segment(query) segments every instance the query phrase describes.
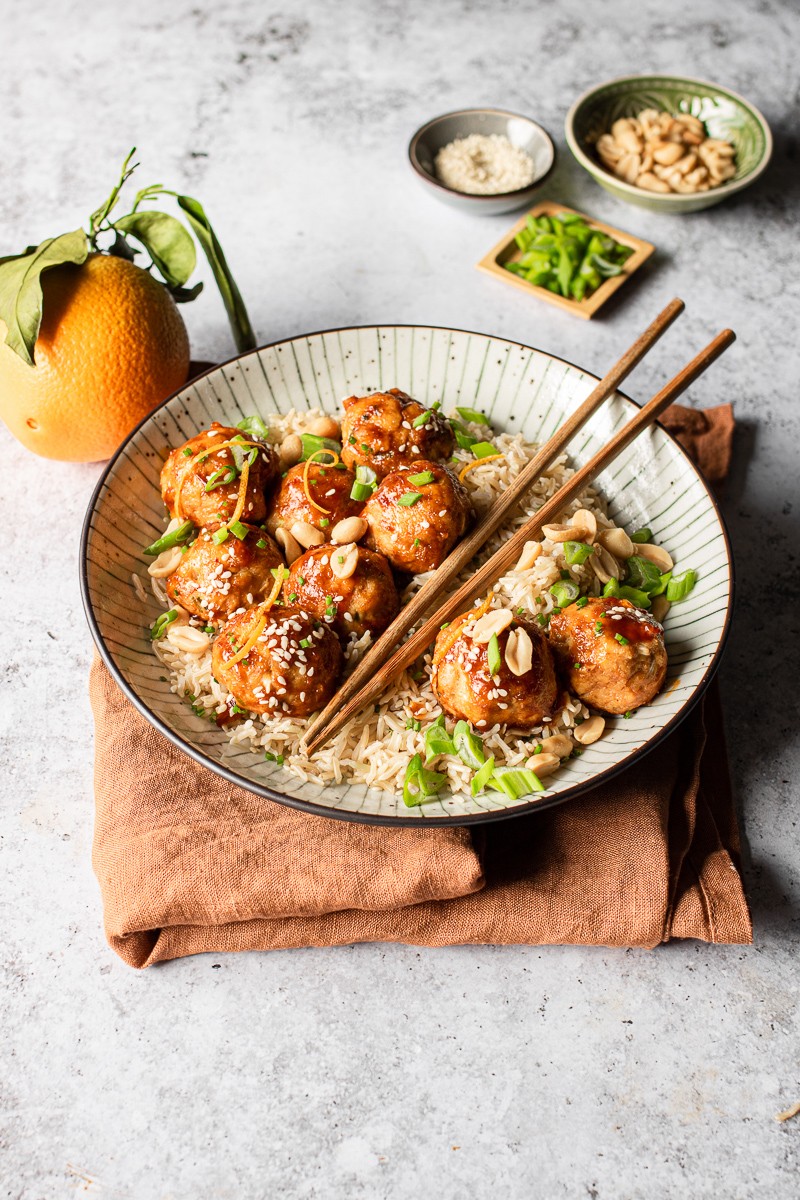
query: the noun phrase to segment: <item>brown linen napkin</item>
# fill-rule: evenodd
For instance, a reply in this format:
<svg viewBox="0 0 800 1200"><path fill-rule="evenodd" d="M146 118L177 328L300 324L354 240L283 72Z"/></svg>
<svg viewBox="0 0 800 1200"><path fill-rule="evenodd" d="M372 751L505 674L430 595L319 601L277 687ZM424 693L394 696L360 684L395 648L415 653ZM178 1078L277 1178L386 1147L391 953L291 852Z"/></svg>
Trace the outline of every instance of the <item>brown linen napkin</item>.
<svg viewBox="0 0 800 1200"><path fill-rule="evenodd" d="M393 941L425 945L473 943L573 943L650 947L674 937L721 942L750 942L752 928L738 870L738 836L730 791L718 698L713 688L692 716L642 762L588 796L549 811L485 826L474 841L468 828L388 829L315 817L275 804L227 783L174 748L127 701L97 658L91 672L90 691L96 724L94 867L100 883L108 941L126 962L137 967L193 953ZM729 460L732 429L729 406L703 414L708 426L692 432L696 444L713 447L716 464Z"/></svg>

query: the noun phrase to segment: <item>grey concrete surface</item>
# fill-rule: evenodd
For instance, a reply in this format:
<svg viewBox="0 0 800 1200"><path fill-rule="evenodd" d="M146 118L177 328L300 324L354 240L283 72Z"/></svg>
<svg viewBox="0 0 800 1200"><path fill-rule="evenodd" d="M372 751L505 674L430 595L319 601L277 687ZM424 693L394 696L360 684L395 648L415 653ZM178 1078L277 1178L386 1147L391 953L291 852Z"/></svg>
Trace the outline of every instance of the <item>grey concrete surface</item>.
<svg viewBox="0 0 800 1200"><path fill-rule="evenodd" d="M799 1193L800 1118L779 1126L773 1115L800 1098L798 1053L797 626L797 246L798 8L791 0L567 3L402 0L275 3L140 0L135 6L46 0L29 7L2 2L0 254L78 225L106 193L128 147L139 146L141 183L156 179L199 195L213 216L262 341L341 324L396 320L452 325L519 338L600 372L674 293L686 299L688 313L633 377L628 390L642 398L723 324L736 328L738 344L690 393L697 406L733 399L740 422L735 471L724 500L738 564L737 621L722 672L734 778L746 842L746 877L756 928L753 948L674 944L652 953L582 948L454 948L427 952L393 945L192 959L137 975L106 949L91 862L92 732L85 684L91 649L77 590L77 547L82 515L100 468L34 460L1 429L4 552L0 904L0 1195L25 1200L94 1196L132 1200L249 1200L262 1197L512 1198L793 1197ZM431 114L486 102L532 114L554 134L560 158L545 193L656 242L657 258L603 319L584 324L478 274L472 266L511 222L455 213L422 192L404 160L408 136ZM776 133L775 167L760 184L724 206L686 218L655 217L611 199L573 165L563 139L563 118L575 94L605 77L648 69L681 71L729 84L761 106ZM197 357L228 357L233 351L220 303L211 286L185 313Z"/></svg>

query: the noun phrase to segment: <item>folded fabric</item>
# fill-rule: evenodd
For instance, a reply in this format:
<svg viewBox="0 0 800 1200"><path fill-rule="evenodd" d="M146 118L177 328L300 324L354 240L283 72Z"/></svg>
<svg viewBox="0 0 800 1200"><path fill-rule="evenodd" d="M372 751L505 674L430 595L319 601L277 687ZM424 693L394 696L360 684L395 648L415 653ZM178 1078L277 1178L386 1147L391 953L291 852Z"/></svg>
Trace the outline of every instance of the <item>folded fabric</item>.
<svg viewBox="0 0 800 1200"><path fill-rule="evenodd" d="M274 803L228 783L179 751L137 712L96 657L89 687L96 722L94 867L100 884L108 942L135 968L197 952L350 944L363 941L392 941L434 946L467 943L576 943L652 947L673 937L719 942L750 942L750 919L738 869L738 836L728 776L718 697L714 686L688 719L643 760L588 795L553 809L484 826L474 838L468 828L389 828L316 817ZM669 411L703 464L707 457L724 476L730 456L732 421L729 406L707 412L701 430L676 407Z"/></svg>

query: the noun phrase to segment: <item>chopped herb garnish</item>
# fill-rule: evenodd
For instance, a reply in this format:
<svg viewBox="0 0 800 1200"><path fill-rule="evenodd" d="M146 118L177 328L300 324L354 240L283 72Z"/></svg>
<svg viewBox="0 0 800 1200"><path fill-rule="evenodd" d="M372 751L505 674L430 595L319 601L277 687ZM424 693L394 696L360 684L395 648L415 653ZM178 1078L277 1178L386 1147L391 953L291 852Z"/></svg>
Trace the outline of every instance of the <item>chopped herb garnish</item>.
<svg viewBox="0 0 800 1200"><path fill-rule="evenodd" d="M640 556L633 556L627 559L628 585L651 594L653 589L659 589L661 582L661 572L655 564Z"/></svg>
<svg viewBox="0 0 800 1200"><path fill-rule="evenodd" d="M615 639L620 645L625 646L629 644L629 640L620 633L615 633Z"/></svg>
<svg viewBox="0 0 800 1200"><path fill-rule="evenodd" d="M470 448L473 455L476 459L482 459L497 454L497 449L492 443L479 441L473 443Z"/></svg>
<svg viewBox="0 0 800 1200"><path fill-rule="evenodd" d="M549 590L560 609L566 607L577 599L580 593L580 589L577 583L571 580L558 580Z"/></svg>
<svg viewBox="0 0 800 1200"><path fill-rule="evenodd" d="M266 425L260 416L256 414L245 418L237 424L237 428L246 434L264 440L268 439L269 431Z"/></svg>
<svg viewBox="0 0 800 1200"><path fill-rule="evenodd" d="M602 619L598 619L595 624L595 634L602 634L604 630Z"/></svg>
<svg viewBox="0 0 800 1200"><path fill-rule="evenodd" d="M190 458L193 456L193 452L191 448L185 447L182 452L183 455Z"/></svg>
<svg viewBox="0 0 800 1200"><path fill-rule="evenodd" d="M413 718L409 718L406 722L406 729L417 731L421 731L421 722L417 719Z"/></svg>
<svg viewBox="0 0 800 1200"><path fill-rule="evenodd" d="M540 743L534 748L533 753L535 755L540 755L543 751L543 747Z"/></svg>
<svg viewBox="0 0 800 1200"><path fill-rule="evenodd" d="M474 770L478 770L486 760L482 739L473 733L467 721L461 720L456 723L453 734L453 740L455 751L466 765Z"/></svg>
<svg viewBox="0 0 800 1200"><path fill-rule="evenodd" d="M623 718L625 719L629 719L633 716L633 712L629 710L623 714Z"/></svg>
<svg viewBox="0 0 800 1200"><path fill-rule="evenodd" d="M583 595L579 597L575 604L576 608L581 608L585 607L588 603L588 596Z"/></svg>
<svg viewBox="0 0 800 1200"><path fill-rule="evenodd" d="M422 493L418 492L405 492L395 503L400 506L412 506L418 502L418 500L422 498Z"/></svg>
<svg viewBox="0 0 800 1200"><path fill-rule="evenodd" d="M452 737L445 728L445 715L441 714L426 730L425 739L426 762L442 754L452 754L456 752Z"/></svg>
<svg viewBox="0 0 800 1200"><path fill-rule="evenodd" d="M457 407L456 410L461 417L466 421L477 424L488 426L490 423L488 418L482 413L474 409L467 407Z"/></svg>
<svg viewBox="0 0 800 1200"><path fill-rule="evenodd" d="M487 648L487 655L490 674L494 676L498 674L501 668L502 662L497 635L495 632L490 639Z"/></svg>
<svg viewBox="0 0 800 1200"><path fill-rule="evenodd" d="M162 614L155 620L150 633L150 637L152 641L160 639L166 632L168 626L177 618L178 614L176 609L172 609Z"/></svg>
<svg viewBox="0 0 800 1200"><path fill-rule="evenodd" d="M504 793L512 799L516 800L532 793L545 791L545 789L535 772L527 768L517 768L497 767L493 773L492 777L487 786Z"/></svg>
<svg viewBox="0 0 800 1200"><path fill-rule="evenodd" d="M246 525L239 521L235 521L228 527L231 533L239 540L245 540L249 531Z"/></svg>
<svg viewBox="0 0 800 1200"><path fill-rule="evenodd" d="M334 460L334 454L340 454L342 447L338 441L305 432L301 437L302 448L301 461L305 462L314 455L315 463L319 464L321 460L317 456L324 451L329 452L330 458L326 460L325 465L331 465Z"/></svg>
<svg viewBox="0 0 800 1200"><path fill-rule="evenodd" d="M535 616L535 621L542 627L546 627L549 623L550 618L548 614L541 613Z"/></svg>
<svg viewBox="0 0 800 1200"><path fill-rule="evenodd" d="M681 601L687 597L695 586L697 579L697 572L689 568L682 576L677 577L673 576L668 583L666 589L666 598L669 602L674 603Z"/></svg>
<svg viewBox="0 0 800 1200"><path fill-rule="evenodd" d="M424 471L407 477L409 483L413 484L415 486L422 486L430 484L434 482L434 474L429 470Z"/></svg>
<svg viewBox="0 0 800 1200"><path fill-rule="evenodd" d="M565 560L569 565L579 565L585 562L594 552L594 546L578 541L567 541L563 545Z"/></svg>
<svg viewBox="0 0 800 1200"><path fill-rule="evenodd" d="M268 761L273 762L278 766L282 766L285 760L283 754L274 754L273 752L267 751L264 758Z"/></svg>
<svg viewBox="0 0 800 1200"><path fill-rule="evenodd" d="M265 539L259 538L256 543L256 547L260 549L267 549L267 543Z"/></svg>
<svg viewBox="0 0 800 1200"><path fill-rule="evenodd" d="M308 638L301 639L299 644L301 648L306 649L311 646L311 640Z"/></svg>
<svg viewBox="0 0 800 1200"><path fill-rule="evenodd" d="M425 425L429 420L431 415L430 412L424 412L412 421L412 428L419 428Z"/></svg>
<svg viewBox="0 0 800 1200"><path fill-rule="evenodd" d="M630 535L630 540L633 542L638 544L649 543L652 538L652 530L648 527L644 527L637 530Z"/></svg>
<svg viewBox="0 0 800 1200"><path fill-rule="evenodd" d="M421 755L416 753L410 762L407 768L404 780L403 796L405 805L409 807L417 806L436 795L437 791L443 786L447 778L444 774L426 769L423 765Z"/></svg>
<svg viewBox="0 0 800 1200"><path fill-rule="evenodd" d="M298 581L301 586L305 585L306 581L304 577L300 576L299 575L298 580Z"/></svg>
<svg viewBox="0 0 800 1200"><path fill-rule="evenodd" d="M296 602L298 598L298 594L294 592L291 592L288 597L290 603Z"/></svg>
<svg viewBox="0 0 800 1200"><path fill-rule="evenodd" d="M490 756L486 761L474 775L471 781L470 788L472 796L476 796L486 788L493 774L495 763L494 756Z"/></svg>
<svg viewBox="0 0 800 1200"><path fill-rule="evenodd" d="M413 546L416 548L417 547L421 544L419 538L415 538L413 542Z"/></svg>
<svg viewBox="0 0 800 1200"><path fill-rule="evenodd" d="M358 465L356 469L356 477L351 489L350 498L354 500L363 501L368 500L377 486L377 476L375 472L372 468L362 465Z"/></svg>
<svg viewBox="0 0 800 1200"><path fill-rule="evenodd" d="M363 453L367 454L372 452L372 447L366 444L362 443L360 448Z"/></svg>
<svg viewBox="0 0 800 1200"><path fill-rule="evenodd" d="M150 545L144 549L143 553L149 556L157 556L165 550L182 544L188 541L194 533L194 524L188 520L170 532L164 534Z"/></svg>
<svg viewBox="0 0 800 1200"><path fill-rule="evenodd" d="M321 528L325 528L331 524L329 518L323 518L319 520L319 525Z"/></svg>
<svg viewBox="0 0 800 1200"><path fill-rule="evenodd" d="M214 634L215 631L213 625L208 624L203 627L203 632L210 636Z"/></svg>
<svg viewBox="0 0 800 1200"><path fill-rule="evenodd" d="M211 535L211 539L214 544L219 545L223 544L227 539L229 535L228 529L223 526Z"/></svg>
<svg viewBox="0 0 800 1200"><path fill-rule="evenodd" d="M356 443L356 439L354 435L350 435L348 439L348 444L352 445Z"/></svg>

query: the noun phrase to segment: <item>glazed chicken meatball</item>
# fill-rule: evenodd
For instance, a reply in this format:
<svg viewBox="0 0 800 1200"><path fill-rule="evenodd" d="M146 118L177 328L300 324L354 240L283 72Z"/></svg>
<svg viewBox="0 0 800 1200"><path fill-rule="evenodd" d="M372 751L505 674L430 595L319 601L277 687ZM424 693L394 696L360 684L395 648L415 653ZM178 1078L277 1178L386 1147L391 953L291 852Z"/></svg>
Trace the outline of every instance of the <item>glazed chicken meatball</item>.
<svg viewBox="0 0 800 1200"><path fill-rule="evenodd" d="M197 525L214 531L232 518L236 509L240 490L242 472L237 467L233 450L226 443L237 439L245 456L256 449L255 461L249 465L244 507L241 516L241 521L260 522L266 514L265 491L272 486L278 474L278 460L274 450L266 443L231 427L226 427L214 422L210 427L171 452L161 470L161 493L170 516L192 520Z"/></svg>
<svg viewBox="0 0 800 1200"><path fill-rule="evenodd" d="M354 474L346 468L312 462L308 467L308 491L318 507L311 503L306 493L305 480L306 463L299 463L287 472L270 504L266 526L272 536L281 528L289 530L296 521L306 522L321 531L328 541L331 531L340 520L361 514L362 503L351 499L350 494L355 478Z"/></svg>
<svg viewBox="0 0 800 1200"><path fill-rule="evenodd" d="M477 619L470 613L464 614L440 631L434 647L431 680L433 690L442 707L450 714L483 729L498 723L525 730L535 728L552 712L558 693L554 662L546 639L536 624L513 614L509 609L496 609ZM500 668L492 675L489 662L489 643L492 632L496 633L500 657Z"/></svg>
<svg viewBox="0 0 800 1200"><path fill-rule="evenodd" d="M212 668L215 679L230 692L239 706L253 712L282 716L306 717L322 708L333 695L342 663L342 652L337 636L307 612L298 607L280 607L262 613L258 607L237 615L227 623L214 641L212 653ZM263 629L245 657L233 662L257 631L263 620Z"/></svg>
<svg viewBox="0 0 800 1200"><path fill-rule="evenodd" d="M239 608L247 608L264 600L274 585L272 570L284 565L280 549L262 529L248 524L246 537L242 540L231 534L222 544L216 544L207 531L202 531L183 555L177 569L166 579L166 590L171 600L189 612L215 624L228 618Z"/></svg>
<svg viewBox="0 0 800 1200"><path fill-rule="evenodd" d="M376 637L388 626L399 610L400 601L389 564L383 556L355 544L315 546L293 563L284 586L284 596L289 603L296 603L322 620L340 636L346 639L353 632L359 636L368 631ZM346 578L336 572L347 571Z"/></svg>
<svg viewBox="0 0 800 1200"><path fill-rule="evenodd" d="M569 688L587 704L610 714L622 714L649 703L659 691L666 675L667 659L662 627L653 617L627 600L609 597L589 599L585 605L572 604L551 617L549 628L550 643Z"/></svg>
<svg viewBox="0 0 800 1200"><path fill-rule="evenodd" d="M454 446L454 437L448 420L437 411L427 409L397 388L363 397L351 397L343 401L344 415L341 428L343 461L353 469L360 464L372 468L380 479L416 458L435 460L450 457Z"/></svg>
<svg viewBox="0 0 800 1200"><path fill-rule="evenodd" d="M472 518L472 509L468 492L449 468L426 460L415 460L384 478L364 507L361 517L368 522L367 545L385 555L396 569L414 574L430 571L439 567L457 541L465 532Z"/></svg>

